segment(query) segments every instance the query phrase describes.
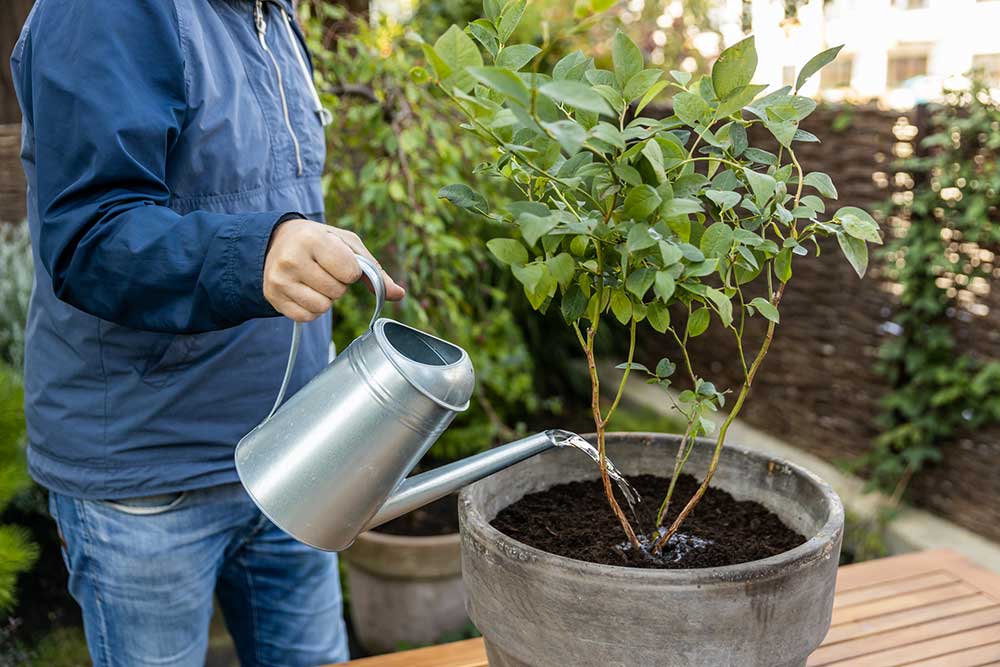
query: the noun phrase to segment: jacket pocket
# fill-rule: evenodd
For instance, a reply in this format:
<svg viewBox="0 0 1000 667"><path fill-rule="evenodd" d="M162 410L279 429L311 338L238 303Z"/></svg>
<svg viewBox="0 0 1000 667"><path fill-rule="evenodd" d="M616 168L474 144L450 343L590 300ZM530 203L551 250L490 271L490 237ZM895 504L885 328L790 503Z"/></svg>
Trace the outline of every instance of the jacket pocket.
<svg viewBox="0 0 1000 667"><path fill-rule="evenodd" d="M126 514L140 516L161 514L177 508L187 496L187 492L176 492L142 497L118 500L104 500L99 502L106 506Z"/></svg>

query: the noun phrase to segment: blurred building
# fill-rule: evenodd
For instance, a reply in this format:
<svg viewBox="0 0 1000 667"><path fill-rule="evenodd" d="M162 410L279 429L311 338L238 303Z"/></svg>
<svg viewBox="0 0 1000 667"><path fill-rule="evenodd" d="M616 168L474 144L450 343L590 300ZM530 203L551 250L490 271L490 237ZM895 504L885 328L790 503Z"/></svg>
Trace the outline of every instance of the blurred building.
<svg viewBox="0 0 1000 667"><path fill-rule="evenodd" d="M745 12L749 11L760 60L757 77L762 82L793 82L796 70L813 54L832 45L846 44L839 57L802 91L808 94L821 93L826 98L881 99L894 106L909 106L938 96L943 83L975 68L982 70L985 76L1000 87L1000 0L810 0L800 3L797 12L786 9L791 4L782 0L721 0L722 18L719 27L728 45L743 36Z"/></svg>

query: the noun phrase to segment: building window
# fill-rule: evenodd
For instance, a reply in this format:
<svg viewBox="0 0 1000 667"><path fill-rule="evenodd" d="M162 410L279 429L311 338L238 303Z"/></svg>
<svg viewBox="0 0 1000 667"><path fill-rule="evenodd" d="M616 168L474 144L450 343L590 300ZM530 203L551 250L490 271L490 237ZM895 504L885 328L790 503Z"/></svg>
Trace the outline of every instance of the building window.
<svg viewBox="0 0 1000 667"><path fill-rule="evenodd" d="M910 79L919 76L925 75L928 70L928 57L926 53L921 54L909 52L890 54L888 61L888 71L887 84L889 88L897 88Z"/></svg>
<svg viewBox="0 0 1000 667"><path fill-rule="evenodd" d="M852 79L853 69L853 56L841 54L831 63L822 69L820 73L820 85L822 89L833 89L850 87Z"/></svg>
<svg viewBox="0 0 1000 667"><path fill-rule="evenodd" d="M1000 85L1000 53L995 53L991 54L980 54L974 55L972 68L973 72L981 76L986 83L993 85Z"/></svg>

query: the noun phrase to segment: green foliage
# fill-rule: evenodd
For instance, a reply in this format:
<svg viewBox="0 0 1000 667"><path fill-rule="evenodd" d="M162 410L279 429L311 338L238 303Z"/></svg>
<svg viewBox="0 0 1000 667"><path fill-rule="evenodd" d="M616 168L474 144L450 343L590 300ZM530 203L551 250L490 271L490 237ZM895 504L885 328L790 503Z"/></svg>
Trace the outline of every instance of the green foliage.
<svg viewBox="0 0 1000 667"><path fill-rule="evenodd" d="M456 28L445 32L432 48L407 36L408 27L385 22L373 25L361 20L333 43L324 43L329 25L346 19L342 10L319 1L299 5L314 61L316 78L325 103L337 120L328 134L330 165L324 178L329 223L356 231L389 272L407 286L409 294L389 315L414 326L437 334L467 349L477 370L477 396L470 410L460 416L429 453L436 460L458 458L514 436L522 429L521 420L541 405L532 388L533 361L510 309L510 277L491 260L485 242L502 230L463 209L484 213L505 201L504 189L482 178L473 183L486 197L464 184L445 187L465 176L468 167L486 158L485 150L460 130L455 111L442 105L429 89L416 83L425 52L433 78L447 80L454 90L471 89L474 80L467 67L482 65L480 53L466 32ZM364 331L370 315L370 298L361 290L352 290L335 306L335 338L340 349ZM436 195L444 187L444 195L463 208L452 207Z"/></svg>
<svg viewBox="0 0 1000 667"><path fill-rule="evenodd" d="M25 431L23 412L23 391L18 374L5 366L0 365L0 512L7 506L17 493L30 484L25 465L23 448ZM37 557L37 548L32 544L26 531L20 526L0 526L0 612L10 610L16 602L16 583L18 575L30 569Z"/></svg>
<svg viewBox="0 0 1000 667"><path fill-rule="evenodd" d="M484 65L466 67L475 84L468 90L455 85L456 50L427 49L429 60L444 60L451 69L446 73L436 70L432 82L467 117L466 128L495 152L475 171L507 182L514 188L513 201L484 208L477 197L444 188L440 196L507 229L521 240L492 241L490 250L511 269L534 309L558 308L588 356L594 388L600 381L593 363L594 338L602 320L610 316L630 329L630 349L618 395L619 399L631 369L646 372L649 382L669 387L676 362L668 360L656 367L669 373L651 372L632 363L636 326L648 318L655 330L669 332L683 351L683 367L692 388L680 393L675 406L687 422L686 438L712 432L707 413L724 407L726 393L695 373L686 344L716 323L737 338L745 378L728 420L736 416L771 340L785 283L790 279L792 256L808 254L805 243L836 234L848 259L862 275L867 261L867 242L881 243L876 222L862 210L848 206L827 217L822 199L837 197L831 179L823 174L803 174L794 152L795 142L816 140L797 126L817 105L786 87L761 97L763 87L752 84L758 57L751 37L723 51L711 75L696 78L672 71L673 115L661 120L633 116L628 105L658 89L659 70L647 70L640 50L624 32L614 34L611 69L602 69L582 51L570 52L551 67L542 68L546 52L560 37L556 30L522 72L500 66L488 44L481 55ZM758 315L770 321L766 340L752 362L744 355L742 342L745 320ZM493 19L487 1L485 15L466 28L474 37L482 31L495 41L497 53L513 47ZM777 155L749 146L747 128L763 124L783 146ZM604 416L598 404L593 406L599 445L603 452L603 432L618 403L617 398ZM767 286L767 293L752 300L743 291L758 276ZM456 43L457 26L451 26L449 45ZM671 321L671 311L685 315L679 322ZM720 429L717 446L721 448L726 428ZM812 60L813 73L826 57ZM624 513L618 516L632 539Z"/></svg>
<svg viewBox="0 0 1000 667"><path fill-rule="evenodd" d="M981 262L980 247L995 250L1000 239L1000 218L997 207L1000 177L996 162L1000 156L1000 103L981 82L974 81L970 90L946 92L946 103L935 111L931 121L932 132L922 141L929 154L903 162L902 167L912 173L917 184L908 212L909 222L904 233L889 244L886 253L889 277L901 284L900 307L893 319L902 332L881 348L881 369L894 389L885 400L881 420L882 431L870 453L860 461L876 486L891 491L929 463L941 460L941 446L968 432L1000 420L1000 362L978 358L963 352L955 338L953 315L963 309L958 290L992 278L992 261Z"/></svg>
<svg viewBox="0 0 1000 667"><path fill-rule="evenodd" d="M75 627L65 627L53 631L39 642L33 651L34 657L30 663L31 667L79 667L90 663L90 657L84 634L81 628Z"/></svg>

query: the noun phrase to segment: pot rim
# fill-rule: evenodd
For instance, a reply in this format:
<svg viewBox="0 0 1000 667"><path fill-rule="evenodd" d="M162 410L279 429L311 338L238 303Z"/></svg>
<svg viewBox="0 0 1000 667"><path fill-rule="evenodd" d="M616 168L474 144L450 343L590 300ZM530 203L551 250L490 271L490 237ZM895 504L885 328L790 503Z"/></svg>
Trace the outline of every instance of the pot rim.
<svg viewBox="0 0 1000 667"><path fill-rule="evenodd" d="M726 445L724 449L768 464L781 466L802 477L819 489L829 508L827 519L818 531L799 546L771 557L733 565L704 568L672 569L640 568L599 564L558 555L525 544L499 531L490 524L471 500L467 488L459 496L461 529L487 544L493 545L505 554L521 552L526 556L518 559L541 561L558 567L558 571L574 576L585 575L626 579L632 582L641 580L660 585L687 585L705 583L741 583L783 576L819 560L832 557L844 521L844 510L841 500L832 487L818 476L801 466L763 452L736 445ZM680 435L654 432L611 432L605 438L626 436L630 438L679 439ZM698 446L715 445L714 441L699 437L696 441ZM588 439L595 434L586 434Z"/></svg>
<svg viewBox="0 0 1000 667"><path fill-rule="evenodd" d="M373 530L369 530L360 534L356 541L363 540L388 546L414 546L425 547L448 546L460 543L460 533L456 532L439 535L419 536L412 536L383 533Z"/></svg>

